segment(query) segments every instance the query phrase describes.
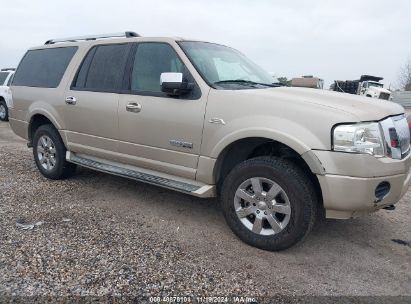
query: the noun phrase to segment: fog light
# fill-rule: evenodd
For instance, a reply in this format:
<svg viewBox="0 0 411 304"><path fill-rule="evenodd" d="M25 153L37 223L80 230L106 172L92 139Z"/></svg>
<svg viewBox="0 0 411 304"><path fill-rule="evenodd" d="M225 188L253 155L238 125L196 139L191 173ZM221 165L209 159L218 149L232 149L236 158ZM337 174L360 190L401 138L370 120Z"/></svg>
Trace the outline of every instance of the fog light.
<svg viewBox="0 0 411 304"><path fill-rule="evenodd" d="M376 202L378 202L382 201L385 196L389 193L390 189L390 183L386 181L383 181L376 187L375 192L375 197L377 198Z"/></svg>

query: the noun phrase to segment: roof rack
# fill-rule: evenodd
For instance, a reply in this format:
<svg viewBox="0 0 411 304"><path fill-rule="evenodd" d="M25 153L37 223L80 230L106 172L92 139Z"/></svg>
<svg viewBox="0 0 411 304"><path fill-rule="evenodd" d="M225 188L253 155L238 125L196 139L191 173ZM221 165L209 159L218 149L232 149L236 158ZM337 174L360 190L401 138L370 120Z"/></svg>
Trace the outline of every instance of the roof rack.
<svg viewBox="0 0 411 304"><path fill-rule="evenodd" d="M13 68L2 68L1 71L14 71L17 69Z"/></svg>
<svg viewBox="0 0 411 304"><path fill-rule="evenodd" d="M87 41L100 39L115 38L124 37L129 38L136 37L140 37L140 35L134 32L130 31L126 31L126 32L115 33L109 34L94 35L86 36L81 36L73 37L58 39L51 39L46 41L44 45L48 45L58 43L66 42Z"/></svg>

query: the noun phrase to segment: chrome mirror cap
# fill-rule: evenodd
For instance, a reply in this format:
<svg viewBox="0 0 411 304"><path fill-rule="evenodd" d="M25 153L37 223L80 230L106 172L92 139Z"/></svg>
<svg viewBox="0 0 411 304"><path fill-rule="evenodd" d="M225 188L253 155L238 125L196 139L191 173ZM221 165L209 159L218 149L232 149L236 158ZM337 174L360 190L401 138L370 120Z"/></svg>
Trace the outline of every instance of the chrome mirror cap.
<svg viewBox="0 0 411 304"><path fill-rule="evenodd" d="M160 74L160 85L162 85L166 83L170 83L181 84L183 81L183 74L178 72L165 72Z"/></svg>

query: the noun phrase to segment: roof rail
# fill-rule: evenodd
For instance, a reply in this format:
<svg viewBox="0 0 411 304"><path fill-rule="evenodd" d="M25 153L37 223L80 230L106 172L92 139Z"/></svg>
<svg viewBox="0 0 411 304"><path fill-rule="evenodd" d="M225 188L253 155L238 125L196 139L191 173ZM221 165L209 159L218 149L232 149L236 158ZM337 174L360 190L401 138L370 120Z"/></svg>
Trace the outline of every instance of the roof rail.
<svg viewBox="0 0 411 304"><path fill-rule="evenodd" d="M115 33L109 34L93 35L87 36L81 36L73 37L58 39L51 39L46 41L44 45L48 45L57 43L68 42L85 41L101 39L114 38L124 37L128 38L135 37L140 37L140 35L134 32L130 31L126 31L126 32Z"/></svg>
<svg viewBox="0 0 411 304"><path fill-rule="evenodd" d="M2 68L1 71L14 71L17 69L13 68Z"/></svg>

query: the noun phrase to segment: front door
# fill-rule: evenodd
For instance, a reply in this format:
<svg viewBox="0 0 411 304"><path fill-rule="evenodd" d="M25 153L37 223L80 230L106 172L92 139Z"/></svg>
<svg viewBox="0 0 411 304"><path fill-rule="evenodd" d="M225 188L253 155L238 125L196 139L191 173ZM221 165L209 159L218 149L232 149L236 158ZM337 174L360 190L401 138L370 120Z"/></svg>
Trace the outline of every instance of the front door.
<svg viewBox="0 0 411 304"><path fill-rule="evenodd" d="M207 95L195 84L193 90L185 96L175 97L168 96L160 90L160 74L164 72L182 72L185 80L195 83L191 75L171 45L166 43L158 42L140 42L134 50L134 61L130 70L130 94L121 94L119 101L119 135L120 139L118 150L127 161L142 167L194 179L199 157Z"/></svg>

